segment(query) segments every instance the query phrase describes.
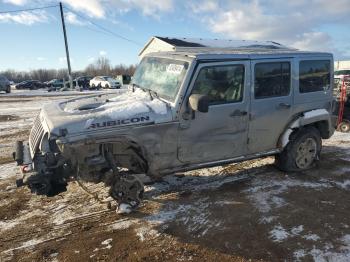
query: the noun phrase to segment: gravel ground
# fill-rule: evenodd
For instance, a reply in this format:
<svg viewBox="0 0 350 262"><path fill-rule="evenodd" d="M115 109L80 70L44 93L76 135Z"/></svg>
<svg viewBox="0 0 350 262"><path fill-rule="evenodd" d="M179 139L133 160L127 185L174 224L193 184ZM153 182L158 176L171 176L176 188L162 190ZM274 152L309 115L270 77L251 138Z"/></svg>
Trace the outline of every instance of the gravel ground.
<svg viewBox="0 0 350 262"><path fill-rule="evenodd" d="M78 94L43 96L39 93L30 95L22 93L0 98L0 261L205 261L350 261L350 134L337 133L329 140L324 141L323 153L315 168L300 174L287 174L279 171L275 168L271 157L229 165L166 176L162 181L146 186L145 201L138 211L126 216L118 215L88 194L75 182L70 183L67 191L50 198L30 194L27 188L15 188L14 181L20 174L10 157L14 140L27 139L31 122L43 104L73 96ZM97 193L100 198L106 197L107 191L102 184L84 184L90 191Z"/></svg>

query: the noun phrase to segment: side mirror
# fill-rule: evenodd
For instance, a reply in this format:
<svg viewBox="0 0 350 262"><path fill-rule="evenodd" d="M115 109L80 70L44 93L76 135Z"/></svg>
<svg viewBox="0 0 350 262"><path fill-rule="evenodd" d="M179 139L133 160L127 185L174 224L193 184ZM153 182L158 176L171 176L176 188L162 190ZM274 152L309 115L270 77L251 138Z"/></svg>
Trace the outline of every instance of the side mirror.
<svg viewBox="0 0 350 262"><path fill-rule="evenodd" d="M197 111L204 113L207 113L209 109L209 97L205 95L197 94L192 94L189 98L189 104L192 109L192 110Z"/></svg>

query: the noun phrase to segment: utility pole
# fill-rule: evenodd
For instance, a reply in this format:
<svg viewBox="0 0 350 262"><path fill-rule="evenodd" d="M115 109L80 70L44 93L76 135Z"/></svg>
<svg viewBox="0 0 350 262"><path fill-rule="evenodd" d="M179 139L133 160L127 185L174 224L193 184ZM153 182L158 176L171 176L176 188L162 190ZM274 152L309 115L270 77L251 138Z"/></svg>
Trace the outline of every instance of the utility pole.
<svg viewBox="0 0 350 262"><path fill-rule="evenodd" d="M67 39L65 23L63 9L62 3L60 1L60 10L62 23L64 38L65 44L66 56L68 68L69 80L71 90L73 87L71 71L70 59L69 54L68 43Z"/></svg>

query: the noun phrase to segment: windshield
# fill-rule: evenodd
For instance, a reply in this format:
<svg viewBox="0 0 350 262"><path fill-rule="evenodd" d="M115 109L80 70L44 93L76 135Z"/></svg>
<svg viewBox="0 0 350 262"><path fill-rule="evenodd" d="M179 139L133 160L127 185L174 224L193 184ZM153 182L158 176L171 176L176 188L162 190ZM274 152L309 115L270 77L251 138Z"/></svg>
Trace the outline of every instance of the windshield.
<svg viewBox="0 0 350 262"><path fill-rule="evenodd" d="M340 71L335 71L334 74L337 75L350 75L350 70L338 70Z"/></svg>
<svg viewBox="0 0 350 262"><path fill-rule="evenodd" d="M179 88L182 82L187 70L188 66L187 62L176 60L163 58L145 57L138 66L134 75L132 83L142 88L150 90L156 92L158 96L170 101L174 101L176 97Z"/></svg>

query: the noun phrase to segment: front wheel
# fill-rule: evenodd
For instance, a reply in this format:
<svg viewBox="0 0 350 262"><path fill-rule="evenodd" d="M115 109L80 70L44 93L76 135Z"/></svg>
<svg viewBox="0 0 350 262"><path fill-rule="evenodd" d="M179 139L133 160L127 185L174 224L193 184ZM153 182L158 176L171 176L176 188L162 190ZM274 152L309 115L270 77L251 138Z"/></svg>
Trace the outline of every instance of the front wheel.
<svg viewBox="0 0 350 262"><path fill-rule="evenodd" d="M288 144L280 154L276 156L275 163L280 170L288 172L289 171L295 172L310 169L319 158L322 146L322 142L321 137L319 132L315 127L311 127L301 129L294 134L291 135L290 141Z"/></svg>

